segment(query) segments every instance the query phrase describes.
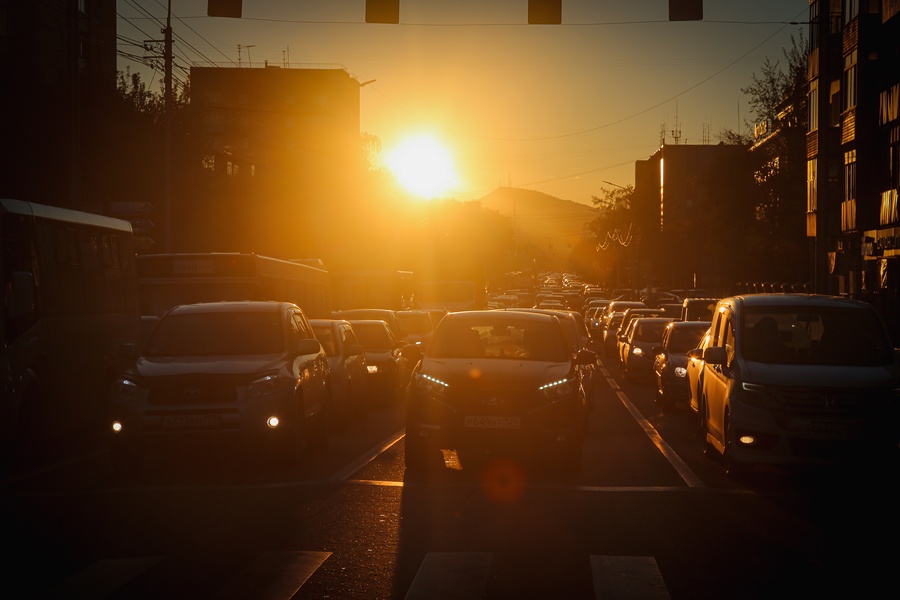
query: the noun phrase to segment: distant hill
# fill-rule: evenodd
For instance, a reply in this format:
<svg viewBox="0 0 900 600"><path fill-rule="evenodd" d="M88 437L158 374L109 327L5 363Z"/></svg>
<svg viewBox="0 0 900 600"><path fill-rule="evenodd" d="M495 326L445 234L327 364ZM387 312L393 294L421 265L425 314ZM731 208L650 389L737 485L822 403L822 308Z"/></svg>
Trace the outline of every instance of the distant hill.
<svg viewBox="0 0 900 600"><path fill-rule="evenodd" d="M495 211L504 216L512 218L515 231L520 240L534 245L544 251L549 258L565 261L578 241L582 239L585 229L585 225L596 218L597 213L595 208L581 203L557 198L537 191L506 187L500 187L482 198L480 202L483 209Z"/></svg>

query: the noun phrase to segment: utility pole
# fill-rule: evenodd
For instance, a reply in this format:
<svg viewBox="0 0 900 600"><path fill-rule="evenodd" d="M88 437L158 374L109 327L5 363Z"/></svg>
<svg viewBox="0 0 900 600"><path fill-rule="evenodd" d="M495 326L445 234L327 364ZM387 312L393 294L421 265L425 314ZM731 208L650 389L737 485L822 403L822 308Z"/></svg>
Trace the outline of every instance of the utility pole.
<svg viewBox="0 0 900 600"><path fill-rule="evenodd" d="M172 71L172 39L171 16L171 0L168 0L166 26L162 31L164 35L164 53L165 73L164 77L165 129L165 195L164 252L172 252L173 223L172 190L172 142L173 108Z"/></svg>

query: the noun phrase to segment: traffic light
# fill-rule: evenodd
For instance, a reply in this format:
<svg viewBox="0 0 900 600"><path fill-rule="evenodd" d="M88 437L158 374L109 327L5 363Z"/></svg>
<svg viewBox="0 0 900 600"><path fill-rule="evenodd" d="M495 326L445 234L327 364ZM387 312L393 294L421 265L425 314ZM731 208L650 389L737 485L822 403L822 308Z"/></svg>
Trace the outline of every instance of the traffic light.
<svg viewBox="0 0 900 600"><path fill-rule="evenodd" d="M528 0L528 24L561 24L561 11L562 0Z"/></svg>
<svg viewBox="0 0 900 600"><path fill-rule="evenodd" d="M242 14L242 0L208 0L208 16L213 17L218 17L241 18Z"/></svg>
<svg viewBox="0 0 900 600"><path fill-rule="evenodd" d="M365 21L368 23L374 23L399 24L399 8L400 0L366 0L366 6Z"/></svg>
<svg viewBox="0 0 900 600"><path fill-rule="evenodd" d="M698 21L703 20L703 0L669 0L669 21Z"/></svg>

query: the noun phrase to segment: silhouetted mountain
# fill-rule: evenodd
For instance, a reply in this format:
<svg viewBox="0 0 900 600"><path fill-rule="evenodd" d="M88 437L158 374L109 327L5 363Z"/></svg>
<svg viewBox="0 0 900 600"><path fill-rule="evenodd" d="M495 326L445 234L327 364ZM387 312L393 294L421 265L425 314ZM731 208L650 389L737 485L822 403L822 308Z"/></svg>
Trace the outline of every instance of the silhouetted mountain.
<svg viewBox="0 0 900 600"><path fill-rule="evenodd" d="M554 258L566 260L577 242L581 240L586 231L585 225L595 219L597 215L596 208L581 203L561 199L533 190L504 187L500 187L482 198L480 202L483 209L495 211L502 215L513 219L513 225L519 240L536 246Z"/></svg>

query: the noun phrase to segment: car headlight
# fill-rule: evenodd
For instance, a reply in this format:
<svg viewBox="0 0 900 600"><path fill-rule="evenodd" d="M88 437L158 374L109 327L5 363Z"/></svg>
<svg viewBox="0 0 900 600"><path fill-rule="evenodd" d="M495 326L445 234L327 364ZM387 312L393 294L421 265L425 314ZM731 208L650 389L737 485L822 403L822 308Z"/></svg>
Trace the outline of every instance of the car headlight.
<svg viewBox="0 0 900 600"><path fill-rule="evenodd" d="M370 374L376 374L380 371L378 365L371 364L367 364L367 372Z"/></svg>
<svg viewBox="0 0 900 600"><path fill-rule="evenodd" d="M674 369L674 373L676 377L682 378L686 377L687 373L687 371L685 367L677 367Z"/></svg>
<svg viewBox="0 0 900 600"><path fill-rule="evenodd" d="M643 355L643 350L639 347L634 347L632 351L632 354L639 357Z"/></svg>
<svg viewBox="0 0 900 600"><path fill-rule="evenodd" d="M444 381L423 373L418 373L415 377L416 392L425 397L442 398L449 392L449 385Z"/></svg>
<svg viewBox="0 0 900 600"><path fill-rule="evenodd" d="M275 375L266 375L252 382L248 388L247 393L247 398L257 398L277 393L286 380Z"/></svg>
<svg viewBox="0 0 900 600"><path fill-rule="evenodd" d="M143 388L133 379L127 377L119 379L116 383L116 387L114 393L117 399L127 401L141 399L146 395L146 390Z"/></svg>
<svg viewBox="0 0 900 600"><path fill-rule="evenodd" d="M568 398L572 396L577 391L578 381L574 378L569 377L558 380L542 385L538 388L539 394L546 398L552 402Z"/></svg>

